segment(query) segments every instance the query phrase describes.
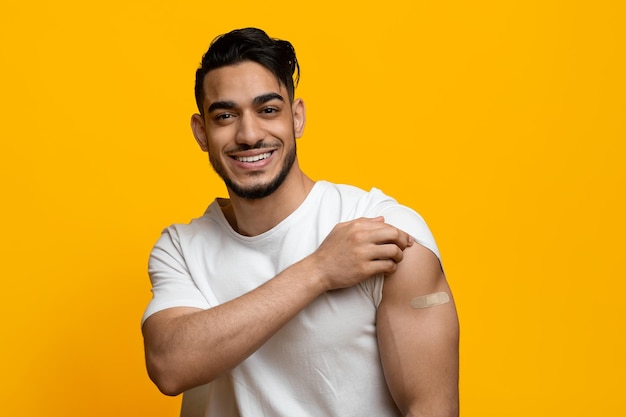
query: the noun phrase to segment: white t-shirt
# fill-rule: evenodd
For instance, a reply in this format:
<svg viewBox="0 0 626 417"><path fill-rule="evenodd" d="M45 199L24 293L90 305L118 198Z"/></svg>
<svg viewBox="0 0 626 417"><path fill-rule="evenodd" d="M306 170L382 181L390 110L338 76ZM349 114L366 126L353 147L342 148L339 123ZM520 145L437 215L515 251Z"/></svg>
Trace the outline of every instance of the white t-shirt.
<svg viewBox="0 0 626 417"><path fill-rule="evenodd" d="M210 384L209 417L241 417L397 416L398 412L390 396L381 367L376 334L376 310L382 298L383 278L380 274L355 286L322 294L282 328L259 349L229 373ZM153 296L143 318L163 309L183 306L207 309L233 299L258 287L288 267L314 252L337 223L361 217L384 216L386 222L404 230L439 257L437 246L426 224L418 214L374 188L369 193L354 187L318 181L301 206L275 227L260 235L249 237L240 235L231 228L220 208L220 200L213 201L203 216L186 225L174 225L166 228L152 251L149 264Z"/></svg>

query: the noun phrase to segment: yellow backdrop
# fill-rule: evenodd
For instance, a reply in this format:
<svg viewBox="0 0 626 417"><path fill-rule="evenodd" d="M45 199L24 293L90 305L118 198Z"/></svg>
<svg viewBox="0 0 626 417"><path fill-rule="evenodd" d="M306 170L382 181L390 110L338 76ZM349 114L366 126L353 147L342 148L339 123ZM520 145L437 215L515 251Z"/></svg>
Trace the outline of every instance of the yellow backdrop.
<svg viewBox="0 0 626 417"><path fill-rule="evenodd" d="M225 192L189 133L189 115L194 111L193 76L200 57L213 37L232 28L255 25L295 43L302 64L300 95L308 105L308 127L298 146L303 167L313 178L380 188L421 212L436 235L456 298L462 326L461 396L463 416L624 416L625 332L624 283L626 95L624 49L624 9L621 1L481 0L356 2L252 2L112 0L101 2L36 0L32 2L6 1L0 6L1 74L2 266L0 416L177 416L181 398L163 397L149 381L144 368L139 319L150 296L146 267L149 250L164 226L199 216L214 196Z"/></svg>

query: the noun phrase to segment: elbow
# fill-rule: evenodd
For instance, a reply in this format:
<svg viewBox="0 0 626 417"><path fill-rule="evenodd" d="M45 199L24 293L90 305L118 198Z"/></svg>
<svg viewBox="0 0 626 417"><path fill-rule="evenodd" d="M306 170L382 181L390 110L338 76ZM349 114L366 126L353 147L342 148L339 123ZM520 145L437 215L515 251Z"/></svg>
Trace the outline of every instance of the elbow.
<svg viewBox="0 0 626 417"><path fill-rule="evenodd" d="M190 387L186 387L178 371L172 366L168 366L167 362L161 358L155 358L154 356L146 354L146 366L148 375L153 383L154 383L161 393L168 396L178 396Z"/></svg>
<svg viewBox="0 0 626 417"><path fill-rule="evenodd" d="M195 362L178 360L170 355L156 354L146 353L146 366L149 377L162 394L169 396L177 396L192 388L209 383L214 380L219 376L214 369L201 367Z"/></svg>
<svg viewBox="0 0 626 417"><path fill-rule="evenodd" d="M176 382L166 378L151 377L151 379L157 387L162 394L173 397L182 394L185 390L182 389L180 385L176 383Z"/></svg>

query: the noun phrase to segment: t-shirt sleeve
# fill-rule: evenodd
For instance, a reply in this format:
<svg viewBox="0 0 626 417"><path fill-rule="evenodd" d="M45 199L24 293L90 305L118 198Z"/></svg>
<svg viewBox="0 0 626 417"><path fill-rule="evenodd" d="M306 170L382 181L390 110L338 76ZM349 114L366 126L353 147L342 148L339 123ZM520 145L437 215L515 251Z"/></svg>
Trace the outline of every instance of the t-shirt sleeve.
<svg viewBox="0 0 626 417"><path fill-rule="evenodd" d="M423 218L417 212L410 208L400 204L394 199L386 195L374 187L368 195L367 204L368 206L366 216L384 216L385 222L394 226L408 233L420 244L430 250L441 260L440 253L434 238L428 226Z"/></svg>
<svg viewBox="0 0 626 417"><path fill-rule="evenodd" d="M369 199L368 216L383 216L386 223L390 224L406 232L414 238L417 243L425 247L434 253L441 263L441 256L435 240L425 220L414 210L406 206L401 205L394 199L388 196L376 189L372 189L368 195ZM382 275L378 275L372 279L366 281L368 288L372 295L377 307L382 299L382 294L384 278Z"/></svg>
<svg viewBox="0 0 626 417"><path fill-rule="evenodd" d="M210 307L206 299L196 285L193 280L183 256L180 241L175 227L169 227L163 231L159 239L152 250L149 259L148 270L152 286L153 297L145 311L141 323L143 323L152 314L165 309L175 307L192 307L206 309Z"/></svg>
<svg viewBox="0 0 626 417"><path fill-rule="evenodd" d="M396 205L387 207L381 211L381 215L385 217L385 222L394 226L406 232L414 238L416 242L429 249L441 260L441 257L435 240L429 228L423 218L415 211L405 206Z"/></svg>

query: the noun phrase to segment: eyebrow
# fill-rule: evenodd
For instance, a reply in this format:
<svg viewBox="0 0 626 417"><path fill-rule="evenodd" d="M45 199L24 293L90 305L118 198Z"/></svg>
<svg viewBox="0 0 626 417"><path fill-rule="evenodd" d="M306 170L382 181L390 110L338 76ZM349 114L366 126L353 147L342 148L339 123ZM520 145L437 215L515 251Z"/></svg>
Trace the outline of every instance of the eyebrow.
<svg viewBox="0 0 626 417"><path fill-rule="evenodd" d="M254 98L253 103L254 105L258 105L263 104L272 100L279 100L284 103L284 99L280 94L272 92L274 93L270 93L264 94Z"/></svg>
<svg viewBox="0 0 626 417"><path fill-rule="evenodd" d="M210 113L218 109L226 109L226 110L235 108L236 106L234 102L230 101L218 101L213 103L208 107L207 111Z"/></svg>
<svg viewBox="0 0 626 417"><path fill-rule="evenodd" d="M257 106L268 102L274 100L279 100L284 103L284 98L280 94L276 93L267 93L256 97L253 100L253 105ZM218 101L209 105L207 111L210 113L218 109L222 109L229 110L237 107L236 103L232 101Z"/></svg>

